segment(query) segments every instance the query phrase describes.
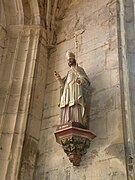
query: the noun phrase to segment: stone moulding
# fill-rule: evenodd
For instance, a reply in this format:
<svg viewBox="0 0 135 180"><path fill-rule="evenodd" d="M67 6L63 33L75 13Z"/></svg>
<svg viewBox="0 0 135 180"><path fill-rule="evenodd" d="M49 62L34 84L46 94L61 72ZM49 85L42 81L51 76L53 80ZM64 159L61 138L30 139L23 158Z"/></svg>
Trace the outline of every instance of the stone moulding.
<svg viewBox="0 0 135 180"><path fill-rule="evenodd" d="M80 164L82 155L86 154L87 150L90 146L91 141L97 136L92 132L91 131L84 128L77 127L72 123L69 124L59 125L55 133L56 141L57 143L61 144L63 148L65 153L66 153L69 158L70 162L73 163L74 166L79 166Z"/></svg>

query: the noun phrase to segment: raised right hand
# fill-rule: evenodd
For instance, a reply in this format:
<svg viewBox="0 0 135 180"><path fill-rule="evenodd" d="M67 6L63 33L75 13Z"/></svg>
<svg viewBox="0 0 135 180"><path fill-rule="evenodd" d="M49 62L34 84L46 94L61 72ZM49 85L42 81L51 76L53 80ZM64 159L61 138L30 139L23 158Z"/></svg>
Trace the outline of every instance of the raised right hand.
<svg viewBox="0 0 135 180"><path fill-rule="evenodd" d="M56 80L61 80L61 76L59 74L59 72L58 74L55 70L54 73L54 75Z"/></svg>

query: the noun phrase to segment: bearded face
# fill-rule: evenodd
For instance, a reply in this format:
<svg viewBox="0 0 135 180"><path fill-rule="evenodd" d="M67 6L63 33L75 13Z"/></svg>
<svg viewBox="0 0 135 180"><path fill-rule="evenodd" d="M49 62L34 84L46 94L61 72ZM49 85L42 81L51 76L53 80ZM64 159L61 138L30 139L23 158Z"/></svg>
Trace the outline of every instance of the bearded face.
<svg viewBox="0 0 135 180"><path fill-rule="evenodd" d="M77 65L76 64L76 60L73 58L69 58L68 63L69 67Z"/></svg>

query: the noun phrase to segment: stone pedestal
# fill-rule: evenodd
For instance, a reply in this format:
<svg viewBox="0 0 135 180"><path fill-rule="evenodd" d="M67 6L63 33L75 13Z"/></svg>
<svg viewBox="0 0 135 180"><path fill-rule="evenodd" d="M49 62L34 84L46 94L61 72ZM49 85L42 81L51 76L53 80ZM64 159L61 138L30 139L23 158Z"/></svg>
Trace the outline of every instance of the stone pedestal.
<svg viewBox="0 0 135 180"><path fill-rule="evenodd" d="M81 159L82 155L83 155L87 152L87 148L89 148L91 141L97 136L89 130L86 129L82 124L74 122L71 122L66 124L60 125L58 126L56 132L55 131L56 142L62 145L63 148L65 153L66 153L69 158L70 162L72 162L74 166L79 166L80 164Z"/></svg>

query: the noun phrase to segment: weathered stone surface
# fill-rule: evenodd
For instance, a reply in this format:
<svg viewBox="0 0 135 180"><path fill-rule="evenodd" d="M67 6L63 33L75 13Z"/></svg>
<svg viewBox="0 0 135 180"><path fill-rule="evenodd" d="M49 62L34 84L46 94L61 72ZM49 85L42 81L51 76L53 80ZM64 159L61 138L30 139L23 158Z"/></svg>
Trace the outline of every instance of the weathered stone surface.
<svg viewBox="0 0 135 180"><path fill-rule="evenodd" d="M129 157L134 155L134 137L132 132L135 126L132 120L135 116L135 86L134 82L135 72L135 55L134 8L135 1L119 1L119 3L115 0L98 0L94 1L90 0L63 0L46 0L23 1L13 0L12 2L5 0L0 1L0 178L3 180L34 180L53 180L88 180L108 180L112 179L127 180L127 175L125 158L129 163ZM89 117L90 122L89 126L97 135L87 153L84 157L80 167L77 168L72 166L60 146L55 141L54 133L59 122L59 116L60 110L58 106L59 96L59 87L54 78L53 73L56 69L63 78L68 70L67 62L65 56L67 50L75 51L74 37L74 33L78 33L78 52L77 61L85 70L91 82ZM128 175L134 179L132 171L128 168ZM20 175L18 178L19 168L21 166Z"/></svg>
<svg viewBox="0 0 135 180"><path fill-rule="evenodd" d="M45 92L46 93L44 107L39 146L39 156L37 162L37 170L35 180L38 176L42 179L53 179L53 175L59 180L67 179L68 180L72 179L73 180L82 179L101 180L115 178L115 179L126 180L126 173L124 153L124 144L122 124L121 99L119 71L118 49L117 32L117 18L116 1L86 1L82 2L78 0L73 2L72 0L63 20L58 24L57 41L58 43L56 49L50 51L49 56L48 71L47 82ZM91 82L90 114L89 116L90 122L89 126L97 135L86 155L83 158L80 168L75 168L71 166L62 152L61 147L55 144L54 138L50 134L54 132L55 128L58 123L59 109L57 105L59 98L58 83L57 85L53 76L53 71L58 71L62 77L65 75L68 69L65 59L65 54L67 50L75 51L74 44L74 34L78 31L82 32L78 36L78 41L79 45L77 61L86 71ZM122 168L115 169L115 162L117 167L121 166Z"/></svg>

